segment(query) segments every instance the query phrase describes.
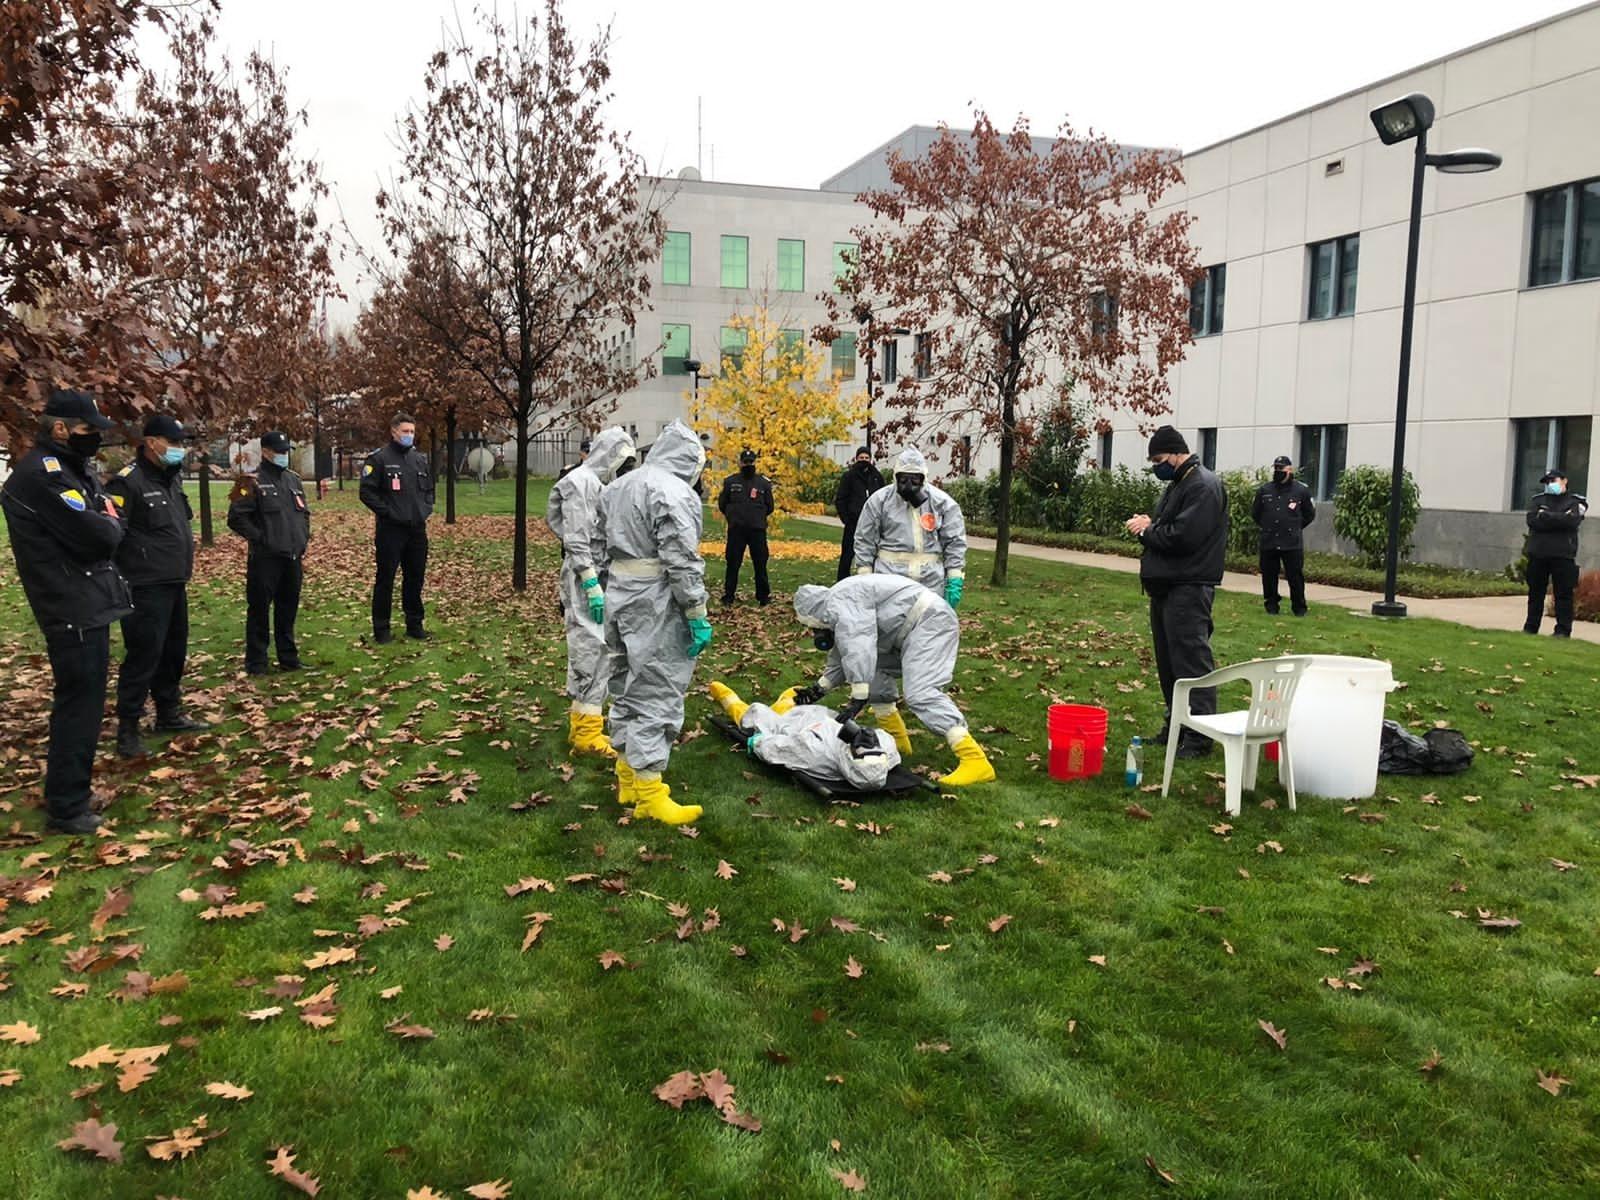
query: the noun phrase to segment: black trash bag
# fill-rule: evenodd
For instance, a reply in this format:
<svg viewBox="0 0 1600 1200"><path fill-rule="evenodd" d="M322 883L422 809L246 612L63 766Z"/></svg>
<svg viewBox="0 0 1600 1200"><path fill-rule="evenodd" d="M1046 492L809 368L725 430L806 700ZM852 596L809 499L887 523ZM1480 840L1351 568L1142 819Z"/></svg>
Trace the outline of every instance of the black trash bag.
<svg viewBox="0 0 1600 1200"><path fill-rule="evenodd" d="M1420 738L1392 720L1384 720L1381 734L1379 768L1381 773L1403 775L1460 773L1470 767L1475 753L1460 732L1449 729L1433 729Z"/></svg>

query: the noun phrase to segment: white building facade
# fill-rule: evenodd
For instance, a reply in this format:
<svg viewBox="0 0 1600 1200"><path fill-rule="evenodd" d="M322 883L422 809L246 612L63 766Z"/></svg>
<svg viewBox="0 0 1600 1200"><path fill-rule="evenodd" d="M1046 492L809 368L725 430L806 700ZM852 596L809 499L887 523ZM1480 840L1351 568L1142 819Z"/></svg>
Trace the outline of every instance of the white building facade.
<svg viewBox="0 0 1600 1200"><path fill-rule="evenodd" d="M1192 215L1191 238L1207 273L1192 300L1195 343L1172 378L1174 422L1217 469L1261 466L1287 452L1322 499L1333 495L1346 465L1392 463L1403 284L1414 143L1380 144L1369 111L1408 92L1426 93L1438 108L1429 151L1487 147L1504 156L1498 171L1468 175L1426 174L1405 455L1425 508L1415 540L1417 558L1498 571L1521 554L1524 510L1548 466L1567 469L1574 492L1589 489L1592 431L1600 400L1600 7L1591 4L1184 156L1185 183L1163 201ZM1112 461L1142 465L1145 440L1128 417L1113 417ZM1317 521L1313 546L1332 546L1331 520ZM1586 565L1600 565L1599 529L1581 554Z"/></svg>

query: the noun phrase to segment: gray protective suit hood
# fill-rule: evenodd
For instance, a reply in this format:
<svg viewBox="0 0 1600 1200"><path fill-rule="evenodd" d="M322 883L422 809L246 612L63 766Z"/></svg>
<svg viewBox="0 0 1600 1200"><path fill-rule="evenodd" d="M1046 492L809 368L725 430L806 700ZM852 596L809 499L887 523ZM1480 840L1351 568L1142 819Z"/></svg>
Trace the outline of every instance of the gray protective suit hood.
<svg viewBox="0 0 1600 1200"><path fill-rule="evenodd" d="M830 628L831 623L825 612L829 598L829 589L819 585L806 584L798 588L795 594L794 605L797 616L802 623L812 628Z"/></svg>
<svg viewBox="0 0 1600 1200"><path fill-rule="evenodd" d="M914 447L906 447L897 458L894 467L894 475L911 474L927 476L928 472L926 459L921 452Z"/></svg>
<svg viewBox="0 0 1600 1200"><path fill-rule="evenodd" d="M583 465L592 468L603 483L609 483L615 478L617 470L627 458L634 456L636 452L631 436L620 426L612 426L603 430L593 438L589 455Z"/></svg>
<svg viewBox="0 0 1600 1200"><path fill-rule="evenodd" d="M705 468L706 452L698 436L682 420L673 420L660 434L650 448L646 463L648 467L666 470L691 487Z"/></svg>

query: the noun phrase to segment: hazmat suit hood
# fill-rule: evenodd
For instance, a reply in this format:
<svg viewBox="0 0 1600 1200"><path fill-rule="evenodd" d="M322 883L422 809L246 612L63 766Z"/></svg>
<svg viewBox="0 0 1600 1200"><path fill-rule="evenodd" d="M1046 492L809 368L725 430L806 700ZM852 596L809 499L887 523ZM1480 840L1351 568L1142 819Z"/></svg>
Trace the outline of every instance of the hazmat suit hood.
<svg viewBox="0 0 1600 1200"><path fill-rule="evenodd" d="M909 474L927 476L928 472L927 463L922 453L914 447L906 447L896 459L894 470L895 475Z"/></svg>
<svg viewBox="0 0 1600 1200"><path fill-rule="evenodd" d="M829 595L829 589L819 585L807 585L799 587L795 594L794 605L797 616L802 623L812 628L826 628L830 625L825 611Z"/></svg>
<svg viewBox="0 0 1600 1200"><path fill-rule="evenodd" d="M704 447L695 433L680 420L675 420L665 427L650 448L645 466L666 470L692 487L704 469L706 456Z"/></svg>
<svg viewBox="0 0 1600 1200"><path fill-rule="evenodd" d="M620 426L613 426L603 430L593 438L585 464L593 470L603 483L609 483L616 475L617 470L627 458L636 454L631 436Z"/></svg>

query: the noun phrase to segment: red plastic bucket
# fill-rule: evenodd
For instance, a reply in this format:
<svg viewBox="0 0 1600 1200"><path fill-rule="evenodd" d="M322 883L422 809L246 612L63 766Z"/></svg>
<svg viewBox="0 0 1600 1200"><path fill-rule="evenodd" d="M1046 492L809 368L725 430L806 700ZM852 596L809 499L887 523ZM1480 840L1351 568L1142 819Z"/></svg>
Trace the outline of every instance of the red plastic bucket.
<svg viewBox="0 0 1600 1200"><path fill-rule="evenodd" d="M1050 776L1060 781L1097 776L1103 768L1108 724L1108 710L1095 706L1061 704L1049 706L1047 721Z"/></svg>
<svg viewBox="0 0 1600 1200"><path fill-rule="evenodd" d="M1279 761L1280 753L1280 749L1278 740L1265 744L1264 751L1264 756L1267 761L1275 763Z"/></svg>

